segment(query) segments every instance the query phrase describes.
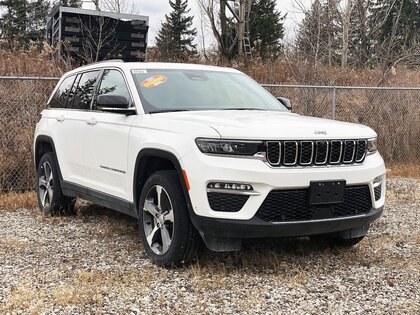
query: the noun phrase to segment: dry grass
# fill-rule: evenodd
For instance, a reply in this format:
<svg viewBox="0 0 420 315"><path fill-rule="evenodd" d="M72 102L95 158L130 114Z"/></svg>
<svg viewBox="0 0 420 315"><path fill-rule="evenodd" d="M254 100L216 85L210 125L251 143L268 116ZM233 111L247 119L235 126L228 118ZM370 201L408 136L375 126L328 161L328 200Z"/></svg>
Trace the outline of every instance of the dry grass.
<svg viewBox="0 0 420 315"><path fill-rule="evenodd" d="M14 192L7 194L0 194L0 208L6 208L11 210L14 209L22 208L31 209L35 208L37 204L37 200L36 193L32 191L28 191L30 192L18 193L14 193Z"/></svg>
<svg viewBox="0 0 420 315"><path fill-rule="evenodd" d="M395 178L399 177L410 178L420 179L420 163L407 163L409 164L405 164L389 165L388 167L387 176L391 178Z"/></svg>
<svg viewBox="0 0 420 315"><path fill-rule="evenodd" d="M51 59L52 50L47 46L41 50L35 48L28 51L15 51L11 52L0 50L0 76L28 76L51 77L55 77L60 76L64 73L72 69L73 65L67 63L62 60L57 60Z"/></svg>

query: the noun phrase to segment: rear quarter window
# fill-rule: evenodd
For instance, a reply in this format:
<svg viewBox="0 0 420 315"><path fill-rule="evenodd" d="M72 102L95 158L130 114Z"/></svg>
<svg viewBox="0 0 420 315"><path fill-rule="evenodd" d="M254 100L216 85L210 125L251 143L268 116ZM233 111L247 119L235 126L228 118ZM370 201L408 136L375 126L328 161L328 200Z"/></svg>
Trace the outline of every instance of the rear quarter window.
<svg viewBox="0 0 420 315"><path fill-rule="evenodd" d="M66 107L67 99L72 88L76 75L72 75L64 79L61 84L60 84L53 97L49 104L50 108L64 108Z"/></svg>

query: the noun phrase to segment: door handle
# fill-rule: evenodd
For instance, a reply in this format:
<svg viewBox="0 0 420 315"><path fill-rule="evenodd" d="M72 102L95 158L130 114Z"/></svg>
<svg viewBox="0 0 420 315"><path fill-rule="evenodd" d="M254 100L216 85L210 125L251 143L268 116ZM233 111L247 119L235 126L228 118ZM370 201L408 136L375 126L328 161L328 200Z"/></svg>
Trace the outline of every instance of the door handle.
<svg viewBox="0 0 420 315"><path fill-rule="evenodd" d="M66 118L62 115L61 115L57 117L56 116L56 120L59 122L63 122L65 119Z"/></svg>
<svg viewBox="0 0 420 315"><path fill-rule="evenodd" d="M94 118L92 118L88 120L85 122L89 125L96 125L97 124L97 120Z"/></svg>

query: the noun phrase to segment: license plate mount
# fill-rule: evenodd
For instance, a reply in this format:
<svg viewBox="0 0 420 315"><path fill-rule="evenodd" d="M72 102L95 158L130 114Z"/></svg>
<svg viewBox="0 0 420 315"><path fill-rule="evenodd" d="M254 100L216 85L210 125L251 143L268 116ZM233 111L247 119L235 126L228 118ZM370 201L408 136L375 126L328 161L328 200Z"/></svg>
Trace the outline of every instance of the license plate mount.
<svg viewBox="0 0 420 315"><path fill-rule="evenodd" d="M344 192L346 185L346 180L335 180L331 181L310 181L309 205L318 205L335 204L342 203L344 199Z"/></svg>

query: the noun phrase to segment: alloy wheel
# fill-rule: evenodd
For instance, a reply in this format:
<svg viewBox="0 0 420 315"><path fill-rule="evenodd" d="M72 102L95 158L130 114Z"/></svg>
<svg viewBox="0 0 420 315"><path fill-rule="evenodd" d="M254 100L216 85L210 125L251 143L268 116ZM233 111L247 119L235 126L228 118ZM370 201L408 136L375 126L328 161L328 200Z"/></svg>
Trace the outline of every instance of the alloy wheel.
<svg viewBox="0 0 420 315"><path fill-rule="evenodd" d="M38 188L39 199L43 208L46 209L46 208L51 206L53 197L54 187L54 182L52 168L49 162L44 162L41 167L41 174L39 175L38 182L39 190Z"/></svg>
<svg viewBox="0 0 420 315"><path fill-rule="evenodd" d="M172 242L174 230L174 213L172 203L168 193L161 185L152 186L147 193L143 207L143 226L148 245L156 255L164 255L170 248Z"/></svg>

